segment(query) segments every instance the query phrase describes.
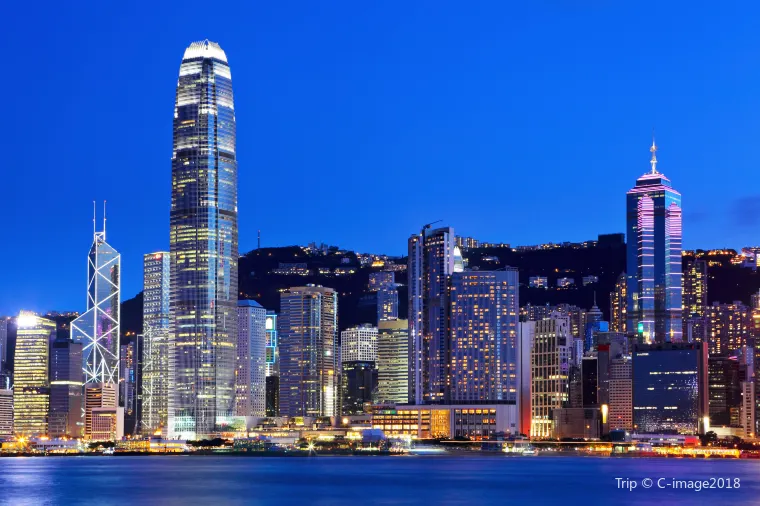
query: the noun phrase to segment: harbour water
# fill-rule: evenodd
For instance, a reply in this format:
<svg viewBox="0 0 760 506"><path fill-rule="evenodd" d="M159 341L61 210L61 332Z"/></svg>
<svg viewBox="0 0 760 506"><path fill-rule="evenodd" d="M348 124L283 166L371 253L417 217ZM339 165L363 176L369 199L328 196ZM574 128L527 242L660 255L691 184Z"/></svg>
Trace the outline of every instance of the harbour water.
<svg viewBox="0 0 760 506"><path fill-rule="evenodd" d="M0 503L18 505L96 504L101 505L186 505L195 504L226 505L248 504L257 505L299 504L308 506L345 504L368 505L494 505L553 504L589 506L595 504L760 504L760 461L729 459L686 459L583 457L474 456L325 457L296 458L280 457L153 456L121 457L34 457L0 458ZM707 480L724 486L716 489L673 488L673 479L685 481ZM652 480L650 489L641 483L647 478ZM733 488L726 488L729 479Z"/></svg>

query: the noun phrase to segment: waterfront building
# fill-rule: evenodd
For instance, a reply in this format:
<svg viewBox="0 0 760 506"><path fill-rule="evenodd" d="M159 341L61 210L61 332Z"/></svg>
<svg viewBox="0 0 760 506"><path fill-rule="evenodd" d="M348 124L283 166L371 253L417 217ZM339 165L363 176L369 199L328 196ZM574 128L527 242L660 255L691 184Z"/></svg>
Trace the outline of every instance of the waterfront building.
<svg viewBox="0 0 760 506"><path fill-rule="evenodd" d="M275 376L279 376L279 356L277 330L277 315L275 311L267 310L265 320L266 342L266 372L266 377Z"/></svg>
<svg viewBox="0 0 760 506"><path fill-rule="evenodd" d="M86 312L71 322L71 337L74 342L82 344L84 379L86 383L119 383L120 311L120 283L121 279L120 262L120 254L106 242L106 220L104 215L102 232L94 231L93 242L88 255L87 296Z"/></svg>
<svg viewBox="0 0 760 506"><path fill-rule="evenodd" d="M17 334L14 358L14 385L13 390L14 420L13 427L16 435L25 437L44 436L48 434L48 420L50 388L49 377L49 344L56 339L56 322L40 317L30 311L21 311L16 319L17 327Z"/></svg>
<svg viewBox="0 0 760 506"><path fill-rule="evenodd" d="M532 350L535 337L536 323L533 321L519 323L518 330L517 350L519 390L518 391L518 401L519 429L522 434L529 435L530 431L532 414L532 398L531 394L532 384Z"/></svg>
<svg viewBox="0 0 760 506"><path fill-rule="evenodd" d="M552 436L553 426L552 410L563 408L569 401L569 378L572 355L573 338L570 333L570 318L555 312L550 317L535 322L535 331L531 354L531 417L530 436L538 438L548 438Z"/></svg>
<svg viewBox="0 0 760 506"><path fill-rule="evenodd" d="M750 309L740 301L735 301L731 304L721 304L716 301L712 306L708 306L707 311L709 339L708 339L710 356L724 355L739 349L748 343L752 326L752 315Z"/></svg>
<svg viewBox="0 0 760 506"><path fill-rule="evenodd" d="M625 354L615 358L612 358L610 362L609 383L609 404L608 425L610 430L619 430L632 431L634 427L633 424L633 404L632 361L630 355Z"/></svg>
<svg viewBox="0 0 760 506"><path fill-rule="evenodd" d="M124 408L120 407L96 407L91 409L91 429L89 439L93 441L119 441L124 435Z"/></svg>
<svg viewBox="0 0 760 506"><path fill-rule="evenodd" d="M0 389L0 440L13 438L14 432L14 419L13 400L14 394L12 389Z"/></svg>
<svg viewBox="0 0 760 506"><path fill-rule="evenodd" d="M281 292L281 311L278 317L278 332L280 355L280 381L279 387L280 415L285 416L335 416L338 400L339 351L337 333L338 297L334 289L309 285L302 287L293 287Z"/></svg>
<svg viewBox="0 0 760 506"><path fill-rule="evenodd" d="M499 271L477 271L457 272L452 275L450 300L451 306L450 326L451 330L450 355L450 398L452 402L496 402L516 403L518 396L518 364L517 347L519 316L519 285L517 268L506 268Z"/></svg>
<svg viewBox="0 0 760 506"><path fill-rule="evenodd" d="M603 424L600 411L597 407L591 408L576 407L572 408L562 408L553 410L552 415L552 438L560 440L567 438L590 440L597 440L601 437Z"/></svg>
<svg viewBox="0 0 760 506"><path fill-rule="evenodd" d="M119 387L119 406L123 408L124 416L124 429L126 434L131 435L137 434L139 415L138 395L137 395L139 383L138 378L139 373L138 364L138 338L126 344L122 344L120 348L120 359L119 374L120 378Z"/></svg>
<svg viewBox="0 0 760 506"><path fill-rule="evenodd" d="M441 403L446 401L449 357L449 291L450 277L455 269L455 237L453 227L434 228L427 224L419 233L411 236L408 242L409 338L409 370L409 402L418 404L425 402Z"/></svg>
<svg viewBox="0 0 760 506"><path fill-rule="evenodd" d="M236 383L236 415L251 418L264 418L266 409L266 342L267 338L266 325L266 311L258 302L251 300L239 300L238 305L238 325Z"/></svg>
<svg viewBox="0 0 760 506"><path fill-rule="evenodd" d="M355 327L345 330L341 332L341 343L340 347L341 351L340 357L342 362L366 361L375 362L377 359L378 328L368 324L362 324Z"/></svg>
<svg viewBox="0 0 760 506"><path fill-rule="evenodd" d="M50 347L50 392L49 415L49 437L54 438L68 437L73 438L81 438L84 430L84 420L82 415L84 410L83 395L83 388L84 374L82 366L82 344L69 341L56 340Z"/></svg>
<svg viewBox="0 0 760 506"><path fill-rule="evenodd" d="M407 402L408 396L408 377L409 371L408 362L409 358L408 349L409 344L408 337L408 320L388 320L379 322L378 326L377 349L378 391L378 401L382 403L391 403L402 404Z"/></svg>
<svg viewBox="0 0 760 506"><path fill-rule="evenodd" d="M108 425L110 431L110 427L116 427L121 426L123 435L123 418L124 414L123 409L118 407L118 390L116 384L112 383L87 383L84 387L84 394L85 410L84 414L85 422L84 438L91 440L111 440L112 438L103 436L105 420L100 418L101 414L105 417L115 416L121 419L111 420Z"/></svg>
<svg viewBox="0 0 760 506"><path fill-rule="evenodd" d="M707 352L704 343L662 343L654 345L638 345L634 347L632 368L633 386L633 404L634 430L643 433L661 433L665 431L675 431L686 434L696 434L705 431L704 418L709 415L708 398Z"/></svg>
<svg viewBox="0 0 760 506"><path fill-rule="evenodd" d="M621 273L617 279L614 290L610 295L610 331L627 333L627 288L626 273Z"/></svg>
<svg viewBox="0 0 760 506"><path fill-rule="evenodd" d="M634 188L627 193L627 330L640 336L643 342L680 342L682 338L682 222L681 195L673 188L670 180L657 170L656 147L653 141L652 148L651 171L638 179Z"/></svg>
<svg viewBox="0 0 760 506"><path fill-rule="evenodd" d="M356 415L364 413L364 405L372 403L374 393L378 383L378 371L374 361L352 360L352 361L342 361L341 387L342 397L342 415Z"/></svg>
<svg viewBox="0 0 760 506"><path fill-rule="evenodd" d="M146 435L161 434L166 435L170 381L171 377L169 363L169 341L171 333L171 324L169 308L170 294L170 254L164 250L143 255L143 310L142 363L139 386L141 411L140 422L140 431Z"/></svg>
<svg viewBox="0 0 760 506"><path fill-rule="evenodd" d="M238 240L236 126L230 68L225 53L218 44L206 40L192 43L185 51L179 71L174 112L172 171L172 197L170 217L170 311L172 319L169 347L171 374L168 413L169 436L173 438L194 439L210 436L229 424L234 413L235 377L235 351L237 336L238 264Z"/></svg>
<svg viewBox="0 0 760 506"><path fill-rule="evenodd" d="M709 356L708 361L709 415L710 419L710 427L736 427L741 425L740 415L742 403L742 387L740 379L740 364L736 357L722 356Z"/></svg>
<svg viewBox="0 0 760 506"><path fill-rule="evenodd" d="M388 437L408 436L413 439L443 438L450 439L466 437L475 440L494 438L498 434L519 435L519 420L517 406L510 404L487 404L416 405L380 406L372 409L372 429L380 429Z"/></svg>

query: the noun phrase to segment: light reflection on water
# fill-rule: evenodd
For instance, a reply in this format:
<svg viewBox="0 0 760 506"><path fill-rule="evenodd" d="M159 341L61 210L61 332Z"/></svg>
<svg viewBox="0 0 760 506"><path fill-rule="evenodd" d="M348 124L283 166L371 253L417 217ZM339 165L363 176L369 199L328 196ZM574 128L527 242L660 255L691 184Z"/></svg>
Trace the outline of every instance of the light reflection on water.
<svg viewBox="0 0 760 506"><path fill-rule="evenodd" d="M492 456L432 457L317 457L313 458L192 456L0 458L0 503L17 505L34 504L162 505L213 504L300 504L312 506L354 503L361 505L450 504L555 504L587 506L593 504L690 504L707 501L716 504L739 503L750 504L760 500L760 461L731 460L568 457L514 457L496 455ZM712 477L741 478L741 488L732 490L645 490L641 486L632 491L616 488L617 477L637 479L649 478L708 479Z"/></svg>

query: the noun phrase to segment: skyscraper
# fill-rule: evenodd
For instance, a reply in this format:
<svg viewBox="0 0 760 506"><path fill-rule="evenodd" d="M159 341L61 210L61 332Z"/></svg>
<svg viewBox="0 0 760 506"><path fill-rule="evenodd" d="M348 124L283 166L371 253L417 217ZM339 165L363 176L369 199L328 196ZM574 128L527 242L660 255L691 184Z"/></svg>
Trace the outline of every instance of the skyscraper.
<svg viewBox="0 0 760 506"><path fill-rule="evenodd" d="M50 395L49 418L49 434L51 438L65 436L73 438L78 438L82 436L84 428L84 420L82 416L84 407L83 398L83 387L84 375L82 367L82 344L64 340L57 340L50 346Z"/></svg>
<svg viewBox="0 0 760 506"><path fill-rule="evenodd" d="M408 320L390 320L379 322L378 327L377 354L378 384L378 401L383 402L390 402L400 404L408 402L409 382L408 324Z"/></svg>
<svg viewBox="0 0 760 506"><path fill-rule="evenodd" d="M517 345L519 316L518 269L508 268L502 271L471 271L454 273L451 282L451 326L450 399L454 402L503 402L516 403L518 396L518 368Z"/></svg>
<svg viewBox="0 0 760 506"><path fill-rule="evenodd" d="M170 218L171 291L172 334L170 340L170 367L172 371L168 418L170 435L189 438L201 437L212 434L229 423L234 413L234 379L237 332L238 247L236 129L230 68L225 54L218 44L206 41L192 43L186 50L180 67L174 114L174 144L172 162L172 198Z"/></svg>
<svg viewBox="0 0 760 506"><path fill-rule="evenodd" d="M279 376L279 356L277 330L277 315L275 311L268 310L266 314L265 331L266 329L266 377Z"/></svg>
<svg viewBox="0 0 760 506"><path fill-rule="evenodd" d="M621 332L625 333L627 330L627 297L626 293L627 289L627 278L625 273L621 273L616 282L614 290L610 295L610 330L616 332Z"/></svg>
<svg viewBox="0 0 760 506"><path fill-rule="evenodd" d="M653 141L652 148L651 171L638 179L634 188L627 193L627 304L628 332L634 332L645 342L680 342L682 338L682 261L681 257L682 237L682 222L681 195L673 188L669 179L657 171L656 146Z"/></svg>
<svg viewBox="0 0 760 506"><path fill-rule="evenodd" d="M281 416L336 416L337 401L338 350L337 330L338 296L334 289L311 285L303 287L290 288L281 293L281 311L278 317L278 332L280 356L279 406Z"/></svg>
<svg viewBox="0 0 760 506"><path fill-rule="evenodd" d="M409 380L410 395L409 402L415 404L426 402L438 403L446 401L449 359L449 289L450 277L455 269L455 237L453 228L449 227L433 229L427 224L419 233L411 236L408 242L409 318L409 365L410 369Z"/></svg>
<svg viewBox="0 0 760 506"><path fill-rule="evenodd" d="M13 406L13 400L14 394L13 390L0 388L0 438L10 438L14 435L13 424L14 413Z"/></svg>
<svg viewBox="0 0 760 506"><path fill-rule="evenodd" d="M119 389L119 406L123 408L124 416L124 430L126 434L132 435L137 434L139 414L139 406L137 393L139 386L138 377L139 379L138 362L139 351L138 347L139 339L136 339L126 344L122 344L120 348L120 361L119 372L120 376Z"/></svg>
<svg viewBox="0 0 760 506"><path fill-rule="evenodd" d="M143 342L140 390L140 403L142 407L140 431L148 435L165 431L167 424L168 401L170 376L169 361L170 315L169 309L170 291L170 256L168 252L155 252L144 255L143 284Z"/></svg>
<svg viewBox="0 0 760 506"><path fill-rule="evenodd" d="M238 305L238 328L237 351L236 384L236 415L244 417L261 418L265 416L266 360L266 311L258 302L251 300L239 300Z"/></svg>
<svg viewBox="0 0 760 506"><path fill-rule="evenodd" d="M365 403L372 401L372 395L377 387L378 372L376 368L378 340L378 328L368 324L363 324L341 332L341 342L342 402L342 414L347 415L361 414Z"/></svg>
<svg viewBox="0 0 760 506"><path fill-rule="evenodd" d="M94 231L94 239L88 257L87 311L71 322L71 336L73 341L83 345L83 366L85 383L118 383L120 323L120 254L106 242L105 215L101 232Z"/></svg>
<svg viewBox="0 0 760 506"><path fill-rule="evenodd" d="M740 348L748 343L752 327L752 314L750 309L740 301L735 301L731 304L721 304L716 301L707 308L707 319L709 352L710 356L719 355L725 355Z"/></svg>
<svg viewBox="0 0 760 506"><path fill-rule="evenodd" d="M531 355L531 418L530 437L547 438L552 436L553 411L565 406L569 401L569 381L570 367L572 360L572 345L573 339L570 332L570 324L569 317L554 312L550 317L535 322L535 331Z"/></svg>
<svg viewBox="0 0 760 506"><path fill-rule="evenodd" d="M8 321L4 318L0 318L0 372L5 370L8 357L8 351L7 347L8 339ZM4 388L4 385L0 384L0 388Z"/></svg>
<svg viewBox="0 0 760 506"><path fill-rule="evenodd" d="M50 390L49 375L49 343L55 338L56 326L54 321L42 318L29 311L21 311L17 319L17 336L14 360L14 385L13 394L14 416L14 432L20 436L39 436L48 434L48 415Z"/></svg>

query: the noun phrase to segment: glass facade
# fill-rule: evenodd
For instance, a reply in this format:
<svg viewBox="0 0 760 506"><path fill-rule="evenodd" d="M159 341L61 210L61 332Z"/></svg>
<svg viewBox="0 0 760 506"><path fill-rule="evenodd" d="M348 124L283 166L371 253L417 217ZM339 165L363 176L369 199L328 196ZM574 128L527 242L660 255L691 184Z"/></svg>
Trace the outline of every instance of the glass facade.
<svg viewBox="0 0 760 506"><path fill-rule="evenodd" d="M265 324L266 336L266 377L279 376L279 357L277 331L277 314L272 311L267 311Z"/></svg>
<svg viewBox="0 0 760 506"><path fill-rule="evenodd" d="M704 345L700 343L685 345L666 345L638 346L633 354L632 370L633 378L633 421L635 431L643 433L662 433L666 432L691 433L698 433L702 419L707 413L707 366Z"/></svg>
<svg viewBox="0 0 760 506"><path fill-rule="evenodd" d="M409 309L410 401L417 404L424 402L438 403L447 401L448 388L449 338L449 289L450 277L454 270L455 237L453 228L449 227L434 229L427 226L418 234L411 236L408 242Z"/></svg>
<svg viewBox="0 0 760 506"><path fill-rule="evenodd" d="M278 317L279 328L278 332L280 356L279 406L281 416L333 416L337 414L338 392L338 357L337 320L338 302L337 295L332 289L313 286L291 288L281 293L281 311Z"/></svg>
<svg viewBox="0 0 760 506"><path fill-rule="evenodd" d="M39 317L30 312L21 311L17 319L17 335L14 359L14 386L13 390L14 412L14 433L19 436L41 436L48 434L48 415L50 390L49 375L49 343L55 339L56 325L54 321Z"/></svg>
<svg viewBox="0 0 760 506"><path fill-rule="evenodd" d="M234 381L237 328L238 243L237 196L236 129L230 68L225 53L216 42L203 41L191 44L185 52L179 71L173 125L174 143L172 161L172 198L170 218L171 289L172 334L170 341L170 367L172 375L169 404L169 432L172 437L193 438L211 435L229 424L234 413Z"/></svg>
<svg viewBox="0 0 760 506"><path fill-rule="evenodd" d="M170 377L169 362L170 313L169 309L170 291L170 254L166 252L155 252L144 255L143 290L143 331L142 370L140 388L141 418L140 431L147 435L163 432L167 425L168 397Z"/></svg>
<svg viewBox="0 0 760 506"><path fill-rule="evenodd" d="M682 342L682 214L680 193L673 189L670 180L656 170L655 144L652 148L652 170L638 179L634 188L627 193L627 330L638 334L643 342Z"/></svg>
<svg viewBox="0 0 760 506"><path fill-rule="evenodd" d="M236 415L244 417L265 417L266 359L266 310L257 302L250 300L240 300L238 304L238 331L236 377Z"/></svg>
<svg viewBox="0 0 760 506"><path fill-rule="evenodd" d="M409 381L408 372L408 362L409 358L408 347L408 320L402 320L380 321L378 326L377 357L378 379L378 401L402 404L408 401L408 385Z"/></svg>
<svg viewBox="0 0 760 506"><path fill-rule="evenodd" d="M118 383L120 324L120 254L106 242L105 231L96 233L88 258L88 274L87 311L71 323L71 336L73 341L83 345L83 367L85 383Z"/></svg>

